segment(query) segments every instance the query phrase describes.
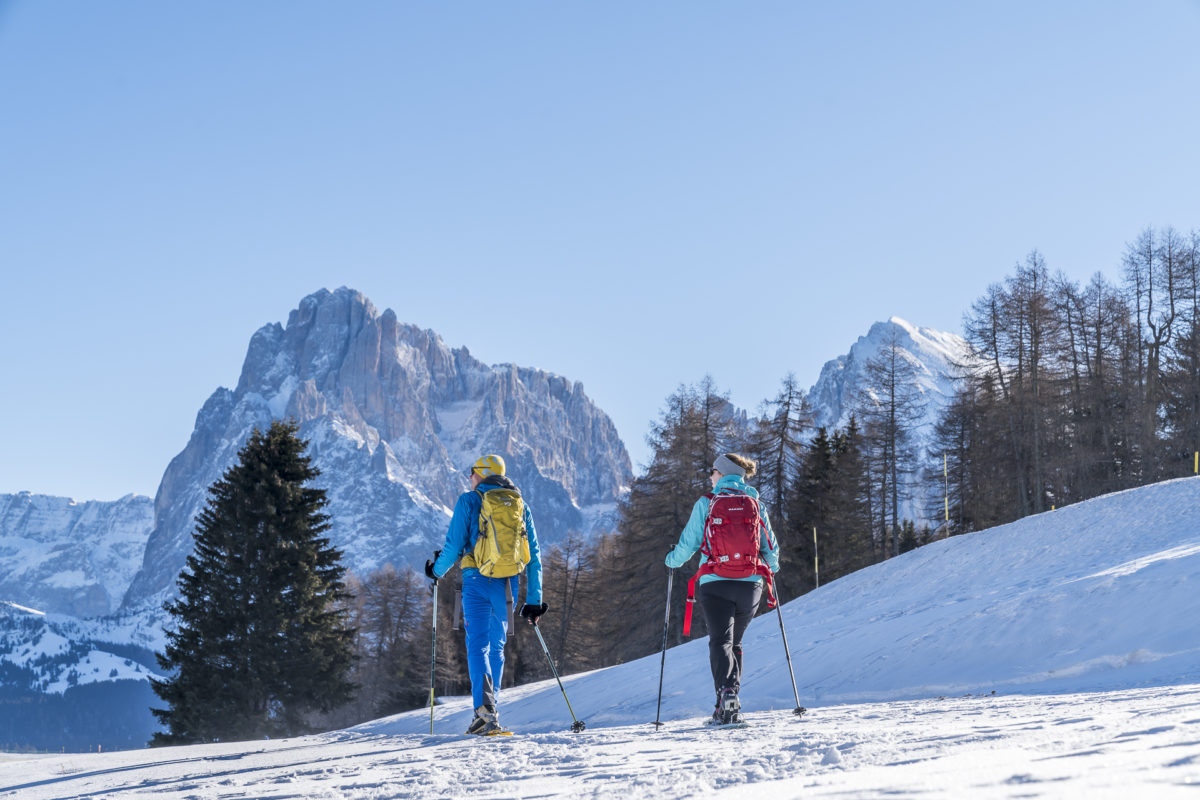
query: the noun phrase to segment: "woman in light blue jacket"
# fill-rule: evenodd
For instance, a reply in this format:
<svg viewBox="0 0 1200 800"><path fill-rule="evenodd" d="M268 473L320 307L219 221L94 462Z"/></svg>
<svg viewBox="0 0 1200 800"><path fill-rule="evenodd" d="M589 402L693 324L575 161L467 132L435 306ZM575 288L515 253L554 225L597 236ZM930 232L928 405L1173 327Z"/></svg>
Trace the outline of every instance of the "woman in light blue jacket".
<svg viewBox="0 0 1200 800"><path fill-rule="evenodd" d="M756 462L731 452L716 458L710 475L713 491L697 500L677 543L664 562L672 569L682 566L696 551L701 551L700 568L689 585L689 602L685 625L685 634L690 625L692 595L697 593L709 633L710 664L718 701L712 722L728 724L741 721L739 693L742 670L742 637L761 600L764 587L779 567L778 545L765 508L759 503L757 491L744 482L756 473ZM756 528L758 539L758 559L745 559L740 551L748 548L741 546L735 554L710 553L710 549L721 551L721 537L752 536ZM750 521L735 529L727 525L741 514L750 513ZM733 532L725 534L717 533L723 522ZM721 508L721 517L711 516L710 511L715 507ZM714 530L711 540L706 541L706 531ZM755 506L758 520L752 519Z"/></svg>

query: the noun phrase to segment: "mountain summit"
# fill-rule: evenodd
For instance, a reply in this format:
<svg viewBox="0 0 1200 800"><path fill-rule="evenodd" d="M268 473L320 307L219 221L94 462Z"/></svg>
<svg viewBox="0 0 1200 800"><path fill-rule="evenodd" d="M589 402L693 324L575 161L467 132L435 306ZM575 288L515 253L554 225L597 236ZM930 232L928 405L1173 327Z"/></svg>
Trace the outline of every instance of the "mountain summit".
<svg viewBox="0 0 1200 800"><path fill-rule="evenodd" d="M483 452L503 453L511 475L534 508L540 536L549 544L573 530L589 533L611 527L619 497L632 480L631 460L610 419L586 397L582 384L544 371L507 364L488 366L473 358L465 348L449 349L436 333L399 322L391 309L380 314L363 294L346 287L312 293L290 314L286 327L269 323L252 336L236 389L217 389L200 410L188 446L168 465L155 499L155 522L141 566L123 602L129 610L155 605L170 593L192 545L193 521L205 504L207 488L231 465L251 430L287 416L298 422L330 500L331 538L344 552L347 565L356 572L392 564L420 564L441 542L456 496L467 489L469 465Z"/></svg>
<svg viewBox="0 0 1200 800"><path fill-rule="evenodd" d="M865 336L859 337L847 354L826 362L808 395L815 414L815 425L829 429L844 428L848 423L857 397L868 387L867 364L893 342L916 368L918 386L926 401L926 425L936 421L947 402L953 397L955 379L963 364L971 363L970 347L961 336L914 325L898 317L893 317L885 322L875 322Z"/></svg>

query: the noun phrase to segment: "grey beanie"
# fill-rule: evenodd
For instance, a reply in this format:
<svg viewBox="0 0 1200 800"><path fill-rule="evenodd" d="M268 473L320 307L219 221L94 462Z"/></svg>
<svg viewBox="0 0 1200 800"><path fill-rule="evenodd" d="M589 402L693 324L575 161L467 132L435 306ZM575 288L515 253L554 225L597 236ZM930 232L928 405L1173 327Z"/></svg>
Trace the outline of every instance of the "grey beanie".
<svg viewBox="0 0 1200 800"><path fill-rule="evenodd" d="M736 475L744 478L746 474L746 469L740 466L730 459L725 455L721 455L714 461L713 468L723 475Z"/></svg>

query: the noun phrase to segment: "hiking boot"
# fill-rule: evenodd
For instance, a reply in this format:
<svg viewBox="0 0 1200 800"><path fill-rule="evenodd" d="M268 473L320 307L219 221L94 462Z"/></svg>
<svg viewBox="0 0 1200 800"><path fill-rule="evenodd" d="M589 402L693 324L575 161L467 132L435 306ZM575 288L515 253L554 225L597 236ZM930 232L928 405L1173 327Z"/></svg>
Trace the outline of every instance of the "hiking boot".
<svg viewBox="0 0 1200 800"><path fill-rule="evenodd" d="M744 720L740 712L740 704L737 693L737 689L732 687L724 687L718 695L718 705L713 717L721 724L739 723Z"/></svg>
<svg viewBox="0 0 1200 800"><path fill-rule="evenodd" d="M469 734L482 735L502 729L498 721L498 714L496 710L493 706L485 705L475 709L475 716L465 733Z"/></svg>

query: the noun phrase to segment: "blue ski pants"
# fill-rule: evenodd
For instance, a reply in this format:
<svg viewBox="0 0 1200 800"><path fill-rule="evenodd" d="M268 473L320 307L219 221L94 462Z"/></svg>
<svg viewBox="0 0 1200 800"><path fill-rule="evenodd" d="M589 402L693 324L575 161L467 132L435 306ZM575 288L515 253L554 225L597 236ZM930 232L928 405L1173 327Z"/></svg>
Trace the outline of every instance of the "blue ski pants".
<svg viewBox="0 0 1200 800"><path fill-rule="evenodd" d="M503 670L508 624L508 597L507 585L511 581L515 583L517 578L491 578L481 575L476 569L463 570L462 601L468 671L471 683L474 708L489 706L496 708ZM511 588L514 597L519 588L513 584Z"/></svg>

